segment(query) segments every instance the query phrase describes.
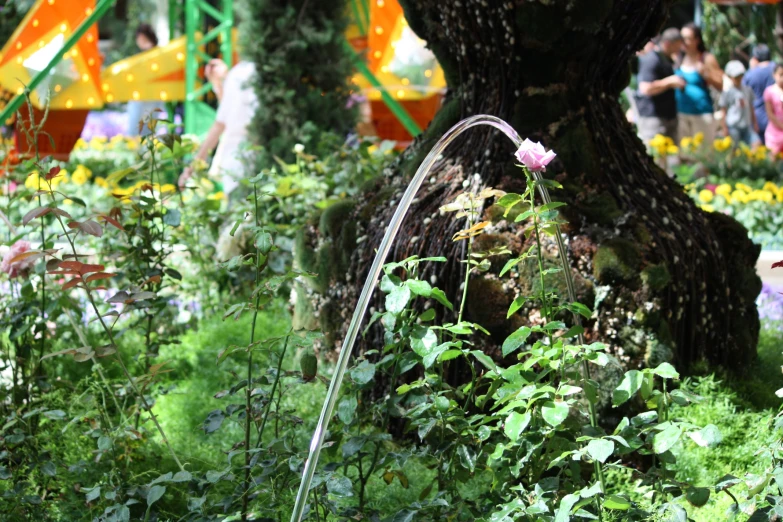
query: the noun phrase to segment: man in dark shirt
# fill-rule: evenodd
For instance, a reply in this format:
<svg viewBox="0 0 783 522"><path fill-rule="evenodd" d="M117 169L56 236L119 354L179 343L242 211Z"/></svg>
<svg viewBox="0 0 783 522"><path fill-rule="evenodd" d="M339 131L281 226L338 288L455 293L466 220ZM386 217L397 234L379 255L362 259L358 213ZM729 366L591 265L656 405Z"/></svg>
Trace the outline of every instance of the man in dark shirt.
<svg viewBox="0 0 783 522"><path fill-rule="evenodd" d="M763 144L764 138L764 133L768 123L768 119L763 96L765 89L774 83L773 73L776 65L770 61L770 51L767 45L760 44L755 46L752 52L752 57L750 61L751 70L746 73L742 81L742 84L751 88L754 93L754 109L759 129L759 135Z"/></svg>
<svg viewBox="0 0 783 522"><path fill-rule="evenodd" d="M677 141L677 109L674 89L683 88L685 84L684 80L674 74L671 57L679 52L682 41L679 30L675 28L669 28L663 32L655 49L639 57L639 71L638 75L639 87L637 99L637 106L639 117L637 124L639 137L647 144L652 140L655 135L661 134Z"/></svg>

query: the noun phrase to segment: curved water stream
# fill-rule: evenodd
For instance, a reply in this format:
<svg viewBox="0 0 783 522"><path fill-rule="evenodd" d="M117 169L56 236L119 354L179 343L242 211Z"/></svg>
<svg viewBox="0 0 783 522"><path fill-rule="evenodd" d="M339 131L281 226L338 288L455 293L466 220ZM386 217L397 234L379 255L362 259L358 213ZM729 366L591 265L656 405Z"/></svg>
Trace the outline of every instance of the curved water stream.
<svg viewBox="0 0 783 522"><path fill-rule="evenodd" d="M406 190L388 226L365 282L344 340L331 383L311 442L309 455L304 468L302 480L296 499L291 522L300 522L303 514L312 481L329 422L332 416L349 360L373 291L379 278L383 265L416 193L445 148L458 136L469 128L481 125L489 125L499 130L509 138L517 149L523 143L516 131L502 119L488 115L477 115L462 120L448 130L436 144L421 164ZM565 246L558 227L556 238L560 257L566 279L569 301L574 302L576 298ZM540 195L544 203L549 203L551 199L544 184L538 184ZM573 314L578 325L581 321L578 314ZM542 179L538 172L532 174L538 180ZM583 339L580 333L578 342L583 345Z"/></svg>

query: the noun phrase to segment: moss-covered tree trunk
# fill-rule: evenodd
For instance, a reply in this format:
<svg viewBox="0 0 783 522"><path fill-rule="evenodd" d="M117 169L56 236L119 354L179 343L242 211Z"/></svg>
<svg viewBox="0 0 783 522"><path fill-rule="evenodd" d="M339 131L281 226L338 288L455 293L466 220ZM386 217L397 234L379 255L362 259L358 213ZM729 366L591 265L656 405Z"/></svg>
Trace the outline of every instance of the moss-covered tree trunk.
<svg viewBox="0 0 783 522"><path fill-rule="evenodd" d="M339 329L347 325L370 262L401 193L424 155L446 130L463 117L484 113L507 119L521 135L543 143L559 155L548 171L565 186L554 198L567 202L568 246L580 300L598 311L588 327L588 338L606 342L626 365L651 364L667 358L684 367L703 360L738 368L754 355L759 326L754 302L761 286L754 267L760 249L749 241L745 230L729 217L700 211L677 184L655 165L625 119L617 98L629 80L629 58L662 26L668 8L666 0L465 0L450 2L401 0L411 28L426 40L444 68L449 86L447 100L429 128L354 211L360 240L345 282L338 273L316 304L325 326ZM514 164L510 142L496 131L484 127L473 130L453 145L431 181L424 184L392 254L395 260L411 255L449 255L449 264L432 266L426 274L458 302L464 242L456 245L449 238L465 223L454 223L451 217L439 215L437 208L462 190L465 179L473 190L491 186L509 191L522 190L522 174ZM523 266L517 277L497 278L500 263L487 273L470 281L468 309L470 318L489 328L493 335L483 348L490 351L520 324L536 320L536 310L527 309L506 321L506 309L515 296L534 287ZM485 213L493 222L490 232L479 239L478 247L487 249L501 242L518 252L526 245L520 226L506 224L491 207ZM547 255L556 264L556 247L549 245Z"/></svg>

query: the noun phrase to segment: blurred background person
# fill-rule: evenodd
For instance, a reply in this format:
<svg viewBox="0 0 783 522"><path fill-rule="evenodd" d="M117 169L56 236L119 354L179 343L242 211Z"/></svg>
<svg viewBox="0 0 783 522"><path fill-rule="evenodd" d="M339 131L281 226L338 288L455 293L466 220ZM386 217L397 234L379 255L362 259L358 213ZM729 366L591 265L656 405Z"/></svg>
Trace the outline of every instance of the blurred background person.
<svg viewBox="0 0 783 522"><path fill-rule="evenodd" d="M669 28L662 33L657 46L653 49L639 56L638 86L638 94L636 98L636 108L638 112L637 128L639 137L647 144L658 134L669 137L676 142L678 133L677 107L674 90L681 88L685 85L684 80L674 74L671 56L679 52L682 45L680 31L675 28Z"/></svg>
<svg viewBox="0 0 783 522"><path fill-rule="evenodd" d="M676 74L684 80L686 86L676 91L676 96L679 126L678 130L681 137L694 136L699 133L703 134L705 144L712 144L715 134L714 105L710 87L722 92L723 86L723 72L715 57L706 50L701 31L694 23L684 25L681 31L683 49L677 65Z"/></svg>
<svg viewBox="0 0 783 522"><path fill-rule="evenodd" d="M750 65L751 69L745 75L742 82L745 86L750 87L754 94L754 109L759 128L758 130L761 141L765 144L765 133L768 123L768 119L764 99L764 91L775 82L773 75L775 65L771 60L771 55L769 47L764 44L759 44L754 47L750 61Z"/></svg>

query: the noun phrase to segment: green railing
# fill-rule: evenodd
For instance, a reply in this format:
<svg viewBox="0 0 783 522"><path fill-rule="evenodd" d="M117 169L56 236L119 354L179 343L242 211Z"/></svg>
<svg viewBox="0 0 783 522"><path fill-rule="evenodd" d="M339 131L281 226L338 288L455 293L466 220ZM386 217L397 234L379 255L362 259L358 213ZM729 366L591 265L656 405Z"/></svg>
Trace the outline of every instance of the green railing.
<svg viewBox="0 0 783 522"><path fill-rule="evenodd" d="M214 120L215 115L214 110L201 100L202 96L211 90L212 85L207 82L197 88L199 66L208 62L212 58L199 48L220 37L220 50L224 60L230 68L232 64L233 56L231 31L233 26L233 0L221 0L221 9L216 8L205 0L185 0L185 30L186 40L185 81L184 124L186 133L199 134L205 133ZM218 25L199 38L198 33L203 26L206 14L217 21Z"/></svg>

